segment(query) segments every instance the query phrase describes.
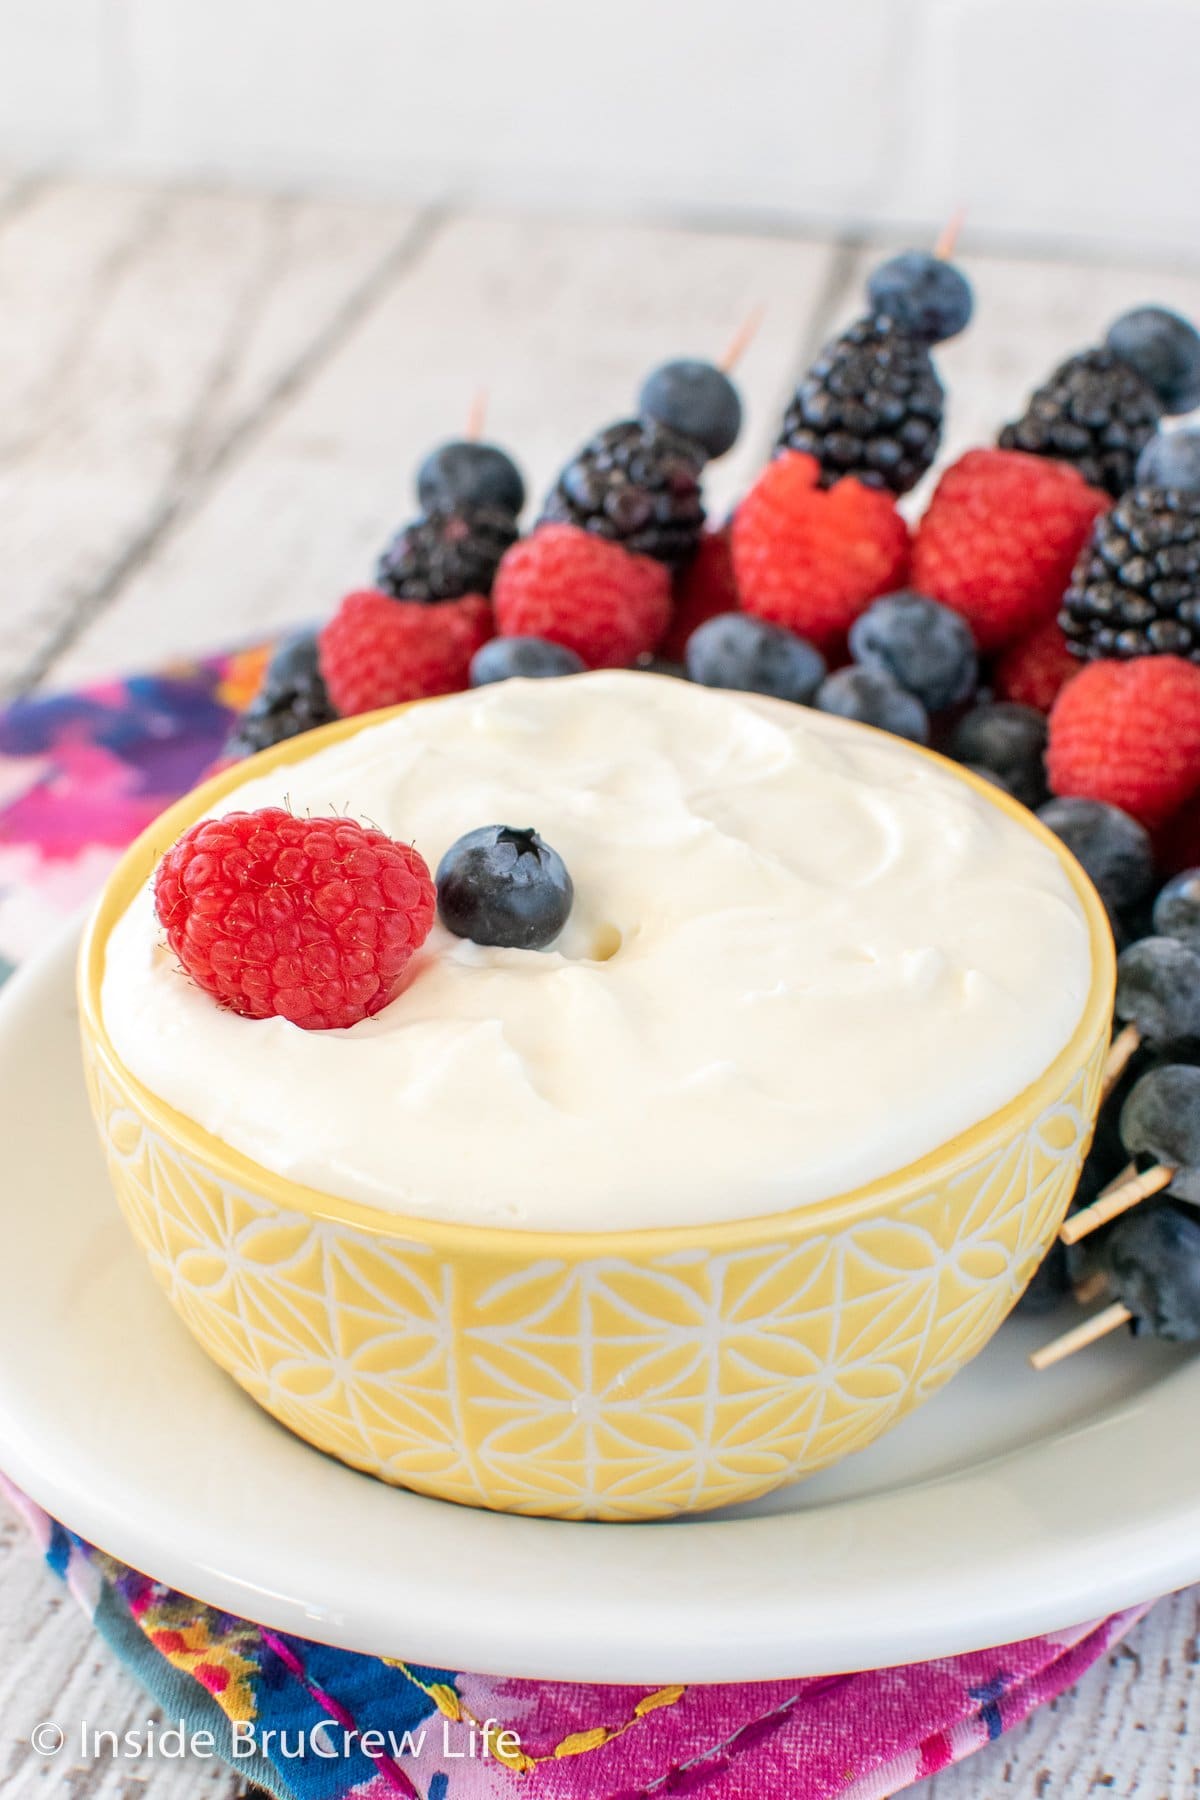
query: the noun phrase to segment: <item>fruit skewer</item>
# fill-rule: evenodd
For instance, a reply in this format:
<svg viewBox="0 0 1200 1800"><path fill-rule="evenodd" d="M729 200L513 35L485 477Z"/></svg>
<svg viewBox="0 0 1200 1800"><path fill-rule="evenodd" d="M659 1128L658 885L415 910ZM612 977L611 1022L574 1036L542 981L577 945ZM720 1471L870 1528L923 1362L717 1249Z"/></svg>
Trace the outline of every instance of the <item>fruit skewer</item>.
<svg viewBox="0 0 1200 1800"><path fill-rule="evenodd" d="M393 535L377 561L374 585L347 593L318 638L320 668L333 703L343 716L465 688L472 654L494 634L491 594L501 557L518 539L518 519L526 497L521 473L503 448L481 440L484 398L480 391L472 403L466 436L438 445L418 467L415 484L420 512Z"/></svg>
<svg viewBox="0 0 1200 1800"><path fill-rule="evenodd" d="M1114 1093L1132 1059L1144 1044L1159 1048L1200 1038L1200 955L1177 937L1165 933L1140 939L1123 951L1119 959L1115 1012L1122 1025L1114 1037L1102 1076L1101 1105Z"/></svg>
<svg viewBox="0 0 1200 1800"><path fill-rule="evenodd" d="M1149 1071L1138 1080L1122 1107L1119 1125L1120 1140L1132 1161L1091 1205L1069 1216L1060 1231L1060 1240L1069 1246L1169 1187L1178 1198L1200 1203L1200 1068L1187 1064L1169 1062ZM1153 1157L1151 1165L1139 1171L1138 1157Z"/></svg>
<svg viewBox="0 0 1200 1800"><path fill-rule="evenodd" d="M589 668L629 667L653 656L672 621L672 576L691 565L701 544L705 517L701 485L705 466L732 448L743 422L740 396L728 374L711 361L687 358L669 361L652 370L640 386L634 416L620 419L594 434L559 472L533 530L504 557L493 595L496 625L502 639L546 639L574 653ZM755 323L746 321L725 356L735 362ZM504 678L504 652L489 658L490 679Z"/></svg>
<svg viewBox="0 0 1200 1800"><path fill-rule="evenodd" d="M1105 1104L1119 1085L1131 1061L1144 1044L1158 1049L1200 1040L1200 955L1186 939L1194 922L1200 884L1191 872L1167 884L1156 902L1152 918L1161 933L1137 941L1122 952L1118 962L1116 1014L1124 1022L1114 1038L1103 1076L1101 1104ZM1132 1207L1170 1186L1179 1172L1180 1159L1165 1159L1142 1171L1132 1160L1089 1206L1068 1217L1059 1236L1070 1246ZM1146 1077L1147 1082L1161 1078L1161 1069ZM1168 934L1172 924L1185 935ZM1193 1159L1200 1161L1200 1141ZM1125 1114L1123 1109L1121 1128L1124 1138Z"/></svg>
<svg viewBox="0 0 1200 1800"><path fill-rule="evenodd" d="M866 283L867 312L825 346L800 382L785 413L776 449L813 456L819 467L822 488L854 476L867 487L900 496L916 485L932 464L941 439L945 396L932 356L933 347L963 332L972 317L973 297L969 283L953 264L937 254L908 250L873 270Z"/></svg>
<svg viewBox="0 0 1200 1800"><path fill-rule="evenodd" d="M1156 433L1162 416L1187 413L1200 402L1200 335L1190 323L1165 308L1144 305L1121 315L1111 326L1101 346L1081 351L1062 362L1032 395L1023 414L1000 431L999 446L1073 464L1088 483L1117 498L1133 487L1139 454Z"/></svg>
<svg viewBox="0 0 1200 1800"><path fill-rule="evenodd" d="M421 516L398 532L380 558L372 603L382 626L405 624L405 653L411 668L442 692L453 680L436 681L443 667L465 674L471 636L483 633L484 599L501 552L517 535L516 521L525 501L524 482L513 460L498 446L481 441L487 395L480 389L473 399L464 437L440 444L423 460L414 478ZM366 697L338 681L341 658L334 654L335 676L331 685L322 655L325 632L302 630L290 634L274 650L254 698L236 722L222 752L221 762L246 757L352 711L365 709ZM466 631L445 605L474 592L477 618ZM371 641L383 641L387 632L376 630ZM361 612L362 594L350 597ZM420 696L396 691L396 699Z"/></svg>
<svg viewBox="0 0 1200 1800"><path fill-rule="evenodd" d="M705 518L700 481L706 464L728 452L741 430L742 410L739 394L723 369L699 359L675 359L654 369L640 387L635 417L620 420L595 433L565 465L546 498L537 526L568 525L588 531L634 554L643 555L672 568L694 553ZM735 339L734 360L741 350Z"/></svg>
<svg viewBox="0 0 1200 1800"><path fill-rule="evenodd" d="M1112 1298L1100 1311L1038 1349L1029 1359L1036 1370L1047 1369L1126 1324L1137 1334L1179 1343L1200 1342L1200 1219L1169 1201L1159 1201L1116 1222L1101 1247L1101 1271Z"/></svg>

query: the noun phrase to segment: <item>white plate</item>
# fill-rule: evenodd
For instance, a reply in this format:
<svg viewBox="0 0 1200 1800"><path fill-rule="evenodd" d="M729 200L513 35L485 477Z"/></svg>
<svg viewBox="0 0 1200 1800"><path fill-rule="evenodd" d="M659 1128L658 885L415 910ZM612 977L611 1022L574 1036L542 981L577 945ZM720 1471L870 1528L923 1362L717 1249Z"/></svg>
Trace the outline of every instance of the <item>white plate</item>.
<svg viewBox="0 0 1200 1800"><path fill-rule="evenodd" d="M730 1514L668 1524L592 1525L521 1519L462 1508L390 1489L314 1452L269 1419L202 1355L156 1290L115 1210L88 1115L76 1042L72 932L10 984L0 1004L0 1138L6 1161L0 1253L0 1467L67 1525L139 1569L218 1606L331 1644L445 1667L574 1680L652 1682L777 1678L854 1669L957 1653L1076 1623L1200 1578L1200 1360L1122 1336L1039 1378L1025 1368L1024 1353L1055 1325L1013 1323L958 1381L886 1439L822 1476Z"/></svg>

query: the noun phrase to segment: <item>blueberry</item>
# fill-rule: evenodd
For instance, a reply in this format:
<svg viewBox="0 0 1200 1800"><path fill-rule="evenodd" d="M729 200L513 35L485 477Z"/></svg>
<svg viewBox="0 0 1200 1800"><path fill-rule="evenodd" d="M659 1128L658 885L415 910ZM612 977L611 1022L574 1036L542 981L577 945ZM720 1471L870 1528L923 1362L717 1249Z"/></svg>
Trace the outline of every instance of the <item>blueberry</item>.
<svg viewBox="0 0 1200 1800"><path fill-rule="evenodd" d="M961 719L952 736L948 750L955 759L992 776L1004 788L1031 809L1043 804L1047 794L1044 761L1047 732L1046 717L1033 708L1013 702L988 702L975 708Z"/></svg>
<svg viewBox="0 0 1200 1800"><path fill-rule="evenodd" d="M1200 492L1200 429L1193 428L1155 434L1146 443L1139 456L1136 469L1136 485L1179 491Z"/></svg>
<svg viewBox="0 0 1200 1800"><path fill-rule="evenodd" d="M420 465L417 476L418 498L423 511L442 510L451 512L478 507L493 507L515 517L523 510L526 496L523 479L513 460L498 446L470 440L454 440L441 445L431 452Z"/></svg>
<svg viewBox="0 0 1200 1800"><path fill-rule="evenodd" d="M310 630L301 630L293 633L281 640L270 657L259 691L258 699L273 699L287 692L294 692L310 686L318 674L318 651L317 634Z"/></svg>
<svg viewBox="0 0 1200 1800"><path fill-rule="evenodd" d="M1128 1155L1175 1167L1177 1173L1171 1184L1171 1193L1183 1199L1200 1204L1200 1067L1182 1063L1165 1063L1151 1069L1137 1080L1122 1106L1119 1123L1121 1138Z"/></svg>
<svg viewBox="0 0 1200 1800"><path fill-rule="evenodd" d="M1166 883L1155 900L1152 915L1155 932L1177 939L1200 955L1200 869L1190 869L1177 874Z"/></svg>
<svg viewBox="0 0 1200 1800"><path fill-rule="evenodd" d="M930 253L909 250L883 263L870 275L866 291L874 312L887 315L904 331L931 343L946 340L962 332L972 317L973 295L969 282L953 264Z"/></svg>
<svg viewBox="0 0 1200 1800"><path fill-rule="evenodd" d="M1015 774L1004 774L983 764L964 761L962 767L1011 797L1029 810L1036 810L1039 803L1045 796L1046 790L1044 781L1038 781L1035 776L1025 780ZM1117 922L1112 919L1114 935L1118 930Z"/></svg>
<svg viewBox="0 0 1200 1800"><path fill-rule="evenodd" d="M1168 1044L1187 1039L1200 1039L1200 956L1178 940L1165 936L1150 936L1130 945L1119 958L1115 1009L1119 1018L1135 1024L1143 1038L1154 1044Z"/></svg>
<svg viewBox="0 0 1200 1800"><path fill-rule="evenodd" d="M1071 1204L1072 1210L1092 1204L1100 1195L1127 1167L1129 1159L1119 1134L1119 1105L1106 1104L1098 1120L1096 1132L1080 1172L1079 1180ZM1136 1079L1127 1071L1115 1090L1122 1102Z"/></svg>
<svg viewBox="0 0 1200 1800"><path fill-rule="evenodd" d="M699 444L711 459L718 458L731 448L741 429L742 407L737 389L724 372L708 362L692 359L681 359L662 364L645 379L638 397L638 414L668 427Z"/></svg>
<svg viewBox="0 0 1200 1800"><path fill-rule="evenodd" d="M449 931L479 944L526 949L544 949L559 935L569 916L573 900L573 884L561 857L533 830L494 825L475 829L457 840L442 857L435 876L440 917Z"/></svg>
<svg viewBox="0 0 1200 1800"><path fill-rule="evenodd" d="M811 703L828 670L823 656L807 641L782 628L767 623L747 613L734 611L714 616L698 627L688 640L685 651L685 668L692 681L711 687L748 691L805 704Z"/></svg>
<svg viewBox="0 0 1200 1800"><path fill-rule="evenodd" d="M258 691L237 721L223 748L222 755L234 758L245 757L335 720L336 714L320 671L316 634L302 630L282 640L271 657Z"/></svg>
<svg viewBox="0 0 1200 1800"><path fill-rule="evenodd" d="M1114 322L1107 335L1107 347L1134 370L1153 389L1166 413L1183 414L1200 405L1200 335L1192 324L1168 309L1148 304L1125 313Z"/></svg>
<svg viewBox="0 0 1200 1800"><path fill-rule="evenodd" d="M1125 922L1125 916L1105 903L1105 907L1115 949L1119 955L1135 940Z"/></svg>
<svg viewBox="0 0 1200 1800"><path fill-rule="evenodd" d="M861 666L888 674L933 713L965 700L975 689L979 663L970 627L962 616L917 592L904 591L881 598L853 623L849 637L850 652Z"/></svg>
<svg viewBox="0 0 1200 1800"><path fill-rule="evenodd" d="M1154 857L1150 837L1143 826L1120 809L1090 798L1054 798L1038 809L1037 817L1064 842L1085 870L1110 910L1117 911L1134 906L1150 891L1154 880Z"/></svg>
<svg viewBox="0 0 1200 1800"><path fill-rule="evenodd" d="M1123 1217L1107 1232L1100 1255L1114 1294L1133 1314L1132 1329L1135 1335L1149 1335L1176 1342L1193 1342L1200 1339L1200 1220L1168 1202L1140 1206Z"/></svg>
<svg viewBox="0 0 1200 1800"><path fill-rule="evenodd" d="M1066 1246L1056 1240L1034 1273L1016 1305L1016 1312L1029 1316L1040 1316L1054 1310L1072 1289Z"/></svg>
<svg viewBox="0 0 1200 1800"><path fill-rule="evenodd" d="M968 762L961 765L966 769L991 785L1015 798L1019 797L1015 792L1009 779L998 772L983 765Z"/></svg>
<svg viewBox="0 0 1200 1800"><path fill-rule="evenodd" d="M551 641L533 636L494 637L479 649L472 658L469 671L470 687L478 687L514 678L539 679L581 673L587 666L575 651Z"/></svg>
<svg viewBox="0 0 1200 1800"><path fill-rule="evenodd" d="M873 669L851 667L842 669L829 676L817 691L815 703L820 710L882 729L921 744L929 741L929 720L923 704L888 675Z"/></svg>

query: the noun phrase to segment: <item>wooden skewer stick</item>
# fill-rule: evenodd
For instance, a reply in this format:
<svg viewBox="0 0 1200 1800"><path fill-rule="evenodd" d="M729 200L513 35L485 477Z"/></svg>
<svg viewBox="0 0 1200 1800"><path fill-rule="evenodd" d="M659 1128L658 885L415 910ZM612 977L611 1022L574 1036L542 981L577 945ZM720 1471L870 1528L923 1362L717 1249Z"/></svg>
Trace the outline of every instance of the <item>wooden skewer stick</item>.
<svg viewBox="0 0 1200 1800"><path fill-rule="evenodd" d="M1100 1299L1109 1291L1108 1277L1098 1269L1083 1279L1074 1289L1074 1297L1077 1303L1083 1306L1088 1306Z"/></svg>
<svg viewBox="0 0 1200 1800"><path fill-rule="evenodd" d="M485 424L488 404L488 392L486 388L480 387L474 392L468 413L465 431L466 440L473 443L481 440Z"/></svg>
<svg viewBox="0 0 1200 1800"><path fill-rule="evenodd" d="M1157 1164L1140 1174L1135 1172L1132 1165L1089 1206L1078 1211L1065 1221L1060 1231L1060 1238L1063 1243L1072 1245L1109 1221L1166 1188L1175 1177L1177 1170L1173 1165Z"/></svg>
<svg viewBox="0 0 1200 1800"><path fill-rule="evenodd" d="M1114 1091L1132 1058L1142 1043L1141 1033L1137 1025L1131 1022L1126 1024L1113 1039L1103 1071L1100 1104L1104 1104Z"/></svg>
<svg viewBox="0 0 1200 1800"><path fill-rule="evenodd" d="M760 302L749 311L729 342L717 365L725 375L731 374L759 331L765 316L766 306Z"/></svg>
<svg viewBox="0 0 1200 1800"><path fill-rule="evenodd" d="M1136 1161L1130 1160L1119 1173L1102 1188L1096 1198L1098 1200L1106 1198L1120 1189L1127 1183L1132 1181L1138 1174Z"/></svg>
<svg viewBox="0 0 1200 1800"><path fill-rule="evenodd" d="M1035 1369L1041 1371L1070 1356L1130 1321L1133 1315L1121 1302L1114 1302L1076 1327L1064 1333L1032 1354L1029 1359Z"/></svg>
<svg viewBox="0 0 1200 1800"><path fill-rule="evenodd" d="M934 247L934 256L941 260L949 260L953 257L959 236L966 218L966 206L959 206L953 213L939 235Z"/></svg>

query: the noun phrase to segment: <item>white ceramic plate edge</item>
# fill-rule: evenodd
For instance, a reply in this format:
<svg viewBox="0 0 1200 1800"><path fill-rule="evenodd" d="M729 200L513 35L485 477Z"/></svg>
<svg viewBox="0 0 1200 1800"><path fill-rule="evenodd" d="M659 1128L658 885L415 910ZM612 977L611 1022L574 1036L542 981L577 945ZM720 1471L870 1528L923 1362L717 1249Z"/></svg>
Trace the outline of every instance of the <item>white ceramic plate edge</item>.
<svg viewBox="0 0 1200 1800"><path fill-rule="evenodd" d="M0 1468L66 1525L142 1571L226 1610L342 1647L440 1666L564 1680L641 1682L767 1679L851 1670L959 1653L1073 1625L1200 1578L1200 1359L1180 1365L1144 1390L1049 1439L939 1478L766 1516L645 1526L589 1526L514 1518L446 1505L383 1486L314 1453L267 1418L202 1356L156 1291L115 1214L86 1112L73 1035L73 930L11 981L0 1004L0 1122L10 1173L0 1273Z"/></svg>

